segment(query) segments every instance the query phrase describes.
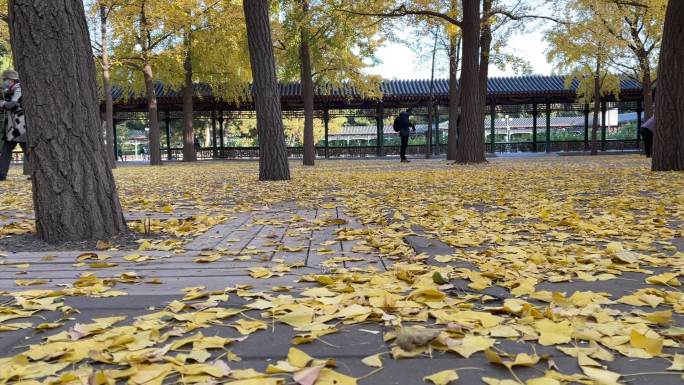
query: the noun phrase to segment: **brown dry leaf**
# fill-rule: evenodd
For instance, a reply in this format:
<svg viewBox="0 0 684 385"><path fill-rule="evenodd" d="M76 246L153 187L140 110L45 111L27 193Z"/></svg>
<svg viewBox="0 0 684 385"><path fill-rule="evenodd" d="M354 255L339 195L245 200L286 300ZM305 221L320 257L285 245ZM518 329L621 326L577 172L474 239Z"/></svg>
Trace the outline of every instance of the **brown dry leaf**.
<svg viewBox="0 0 684 385"><path fill-rule="evenodd" d="M439 330L426 329L415 327L404 327L399 330L397 334L396 341L397 345L405 351L409 352L417 348L428 344L434 340L442 332Z"/></svg>

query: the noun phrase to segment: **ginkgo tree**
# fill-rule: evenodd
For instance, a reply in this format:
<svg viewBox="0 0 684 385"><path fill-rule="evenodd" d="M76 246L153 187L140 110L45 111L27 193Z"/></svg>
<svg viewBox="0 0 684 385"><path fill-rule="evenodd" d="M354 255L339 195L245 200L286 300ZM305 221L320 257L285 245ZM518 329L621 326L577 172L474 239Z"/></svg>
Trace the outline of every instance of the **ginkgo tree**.
<svg viewBox="0 0 684 385"><path fill-rule="evenodd" d="M484 144L484 105L486 98L489 65L491 61L493 47L500 47L501 43L494 44L495 32L504 24L512 20L518 21L529 19L555 19L551 17L534 14L529 6L522 2L517 2L512 5L500 0L410 0L375 0L367 2L350 4L340 7L342 11L365 16L385 18L416 17L435 19L452 27L452 45L458 45L460 35L462 65L459 89L454 91L456 66L451 67L450 84L450 126L448 144L448 159L454 159L459 163L479 163L485 161ZM457 147L455 126L460 117L460 134ZM452 47L450 57L455 60L454 46ZM460 98L459 93L469 97Z"/></svg>
<svg viewBox="0 0 684 385"><path fill-rule="evenodd" d="M259 180L263 181L282 180L290 180L290 173L282 117L282 111L276 71L276 67L271 28L269 0L251 0L243 3L251 68L252 68L252 93L257 119L257 130L259 138Z"/></svg>
<svg viewBox="0 0 684 385"><path fill-rule="evenodd" d="M8 17L8 0L0 0L0 52L3 56L7 57L11 56L10 38L9 34Z"/></svg>
<svg viewBox="0 0 684 385"><path fill-rule="evenodd" d="M681 24L684 17L684 2L672 0L668 5L663 35L662 49L660 55L659 69L661 82L664 86L658 92L656 98L656 121L652 170L657 171L684 171L684 102L684 75L682 68L684 61L684 29Z"/></svg>
<svg viewBox="0 0 684 385"><path fill-rule="evenodd" d="M479 0L461 0L459 13L458 4L450 1L436 0L417 0L409 1L387 0L376 0L366 3L360 3L348 4L340 8L345 12L373 17L388 18L415 16L438 19L460 29L462 40L462 64L460 88L460 93L469 97L460 99L461 111L454 109L460 104L451 102L450 107L450 115L461 116L461 129L457 154L450 154L458 163L479 163L485 161L484 147L483 122L484 109L480 105L481 100L479 83L481 71L489 63L480 63L481 29L481 5ZM455 149L455 141L454 132L450 131L449 148Z"/></svg>
<svg viewBox="0 0 684 385"><path fill-rule="evenodd" d="M170 12L166 14L170 29L177 31L173 39L174 43L173 51L179 67L183 70L176 72L184 76L169 80L171 85L182 85L183 93L183 161L196 161L193 127L193 99L196 95L194 85L198 83L209 85L215 98L237 101L242 100L247 96L248 84L251 73L250 68L243 11L239 3L232 0L184 0L175 2Z"/></svg>
<svg viewBox="0 0 684 385"><path fill-rule="evenodd" d="M379 95L380 77L364 74L363 69L369 66L375 52L383 40L379 37L380 25L348 13L335 11L342 3L338 0L281 0L282 15L280 27L276 34L275 45L278 49L281 78L285 80L299 79L301 83L304 112L304 165L315 165L314 113L314 91L316 87L320 93L343 85L353 87L359 93L366 96Z"/></svg>
<svg viewBox="0 0 684 385"><path fill-rule="evenodd" d="M547 56L549 60L554 62L559 70L568 74L566 78L566 88L575 86L581 102L593 102L593 119L591 135L591 154L595 156L598 152L598 138L599 118L601 111L601 99L606 95L611 93L617 97L620 92L620 78L609 71L609 58L614 57L616 49L611 37L603 29L603 23L582 0L577 0L568 3L566 22L555 25L547 34L549 45Z"/></svg>
<svg viewBox="0 0 684 385"><path fill-rule="evenodd" d="M657 57L661 42L667 0L641 0L633 2L626 2L618 0L608 0L599 2L590 0L577 1L576 6L580 6L591 11L591 16L599 21L595 26L610 38L607 42L615 49L614 55L609 58L609 65L624 75L641 82L645 119L651 118L654 112L653 86L656 79Z"/></svg>
<svg viewBox="0 0 684 385"><path fill-rule="evenodd" d="M148 109L150 165L162 165L160 142L160 132L156 88L157 82L172 83L178 72L175 67L174 51L169 49L171 42L171 37L177 32L175 24L169 22L168 15L175 10L174 2L169 0L132 0L125 2L120 6L113 9L109 17L115 38L113 42L113 54L116 66L113 70L113 75L118 82L130 85L131 91L137 92L144 91Z"/></svg>
<svg viewBox="0 0 684 385"><path fill-rule="evenodd" d="M23 78L22 87L23 97L22 106L30 120L30 133L28 143L31 150L32 180L37 233L44 240L55 243L70 240L105 239L127 231L112 172L103 156L96 73L83 3L76 1L56 2L47 13L41 0L21 2L11 1L9 10L12 47L18 72L31 75Z"/></svg>
<svg viewBox="0 0 684 385"><path fill-rule="evenodd" d="M110 25L110 15L115 8L123 4L123 0L96 0L85 3L89 8L91 16L91 27L94 27L91 33L92 42L94 50L95 58L98 64L101 75L103 97L105 102L104 120L105 156L108 160L112 168L116 168L116 157L114 141L113 112L113 103L111 73L112 66L111 53L111 41L112 37Z"/></svg>

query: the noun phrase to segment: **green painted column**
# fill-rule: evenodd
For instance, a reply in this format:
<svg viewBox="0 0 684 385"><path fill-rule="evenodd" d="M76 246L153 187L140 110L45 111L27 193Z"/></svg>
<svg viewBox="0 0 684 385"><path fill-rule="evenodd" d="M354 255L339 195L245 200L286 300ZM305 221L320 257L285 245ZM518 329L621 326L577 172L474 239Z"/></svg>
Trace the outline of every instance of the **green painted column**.
<svg viewBox="0 0 684 385"><path fill-rule="evenodd" d="M382 105L376 109L376 117L377 135L376 152L378 157L384 156L384 108Z"/></svg>
<svg viewBox="0 0 684 385"><path fill-rule="evenodd" d="M329 157L329 110L325 109L323 113L324 129L324 154L326 159L330 158Z"/></svg>
<svg viewBox="0 0 684 385"><path fill-rule="evenodd" d="M606 102L602 102L601 105L602 122L601 129L601 151L606 151L607 124L606 120L607 116L607 106Z"/></svg>
<svg viewBox="0 0 684 385"><path fill-rule="evenodd" d="M538 118L539 111L538 110L538 104L534 102L533 107L533 113L532 111L533 119L533 130L532 134L533 148L533 152L537 152L537 145L538 140L537 136Z"/></svg>
<svg viewBox="0 0 684 385"><path fill-rule="evenodd" d="M546 105L546 141L545 139L546 147L546 152L549 153L551 152L551 106L549 102L547 102Z"/></svg>
<svg viewBox="0 0 684 385"><path fill-rule="evenodd" d="M491 151L489 151L493 154L496 153L496 125L495 127L496 121L496 104L494 100L491 100L490 107L490 117L491 121L490 130L490 141Z"/></svg>
<svg viewBox="0 0 684 385"><path fill-rule="evenodd" d="M584 113L584 147L585 151L589 151L590 147L589 142L589 115L590 113L589 104L585 104Z"/></svg>
<svg viewBox="0 0 684 385"><path fill-rule="evenodd" d="M167 156L167 160L172 160L171 137L170 139L171 134L170 123L170 112L166 110L165 115L165 124L166 138Z"/></svg>
<svg viewBox="0 0 684 385"><path fill-rule="evenodd" d="M640 139L641 141L640 133L640 129L642 125L642 117L643 107L642 102L641 100L637 102L637 111L636 109L637 116L637 120L636 141L636 148L640 150Z"/></svg>

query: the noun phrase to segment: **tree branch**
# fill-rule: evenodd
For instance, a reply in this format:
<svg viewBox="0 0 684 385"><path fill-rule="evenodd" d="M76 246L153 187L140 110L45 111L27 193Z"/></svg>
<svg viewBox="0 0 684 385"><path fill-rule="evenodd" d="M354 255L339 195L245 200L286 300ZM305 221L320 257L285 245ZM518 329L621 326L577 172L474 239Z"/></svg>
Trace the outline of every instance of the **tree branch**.
<svg viewBox="0 0 684 385"><path fill-rule="evenodd" d="M455 19L445 14L439 12L427 10L417 10L409 9L404 5L402 5L389 12L385 13L362 12L345 9L336 9L339 11L361 16L382 17L400 17L412 15L417 16L427 16L444 20L461 28L461 21Z"/></svg>
<svg viewBox="0 0 684 385"><path fill-rule="evenodd" d="M160 36L155 39L152 38L151 33L149 33L148 42L148 49L151 50L155 49L156 47L170 37L175 33L175 31L171 31L164 34Z"/></svg>
<svg viewBox="0 0 684 385"><path fill-rule="evenodd" d="M552 21L559 24L569 24L568 22L563 20L548 16L538 15L515 14L507 9L500 8L493 9L484 16L482 22L486 21L490 17L496 15L501 15L507 17L512 20L533 19L538 19Z"/></svg>
<svg viewBox="0 0 684 385"><path fill-rule="evenodd" d="M650 7L646 4L645 4L640 1L619 0L618 0L612 0L614 4L619 5L633 6L636 7L648 8Z"/></svg>

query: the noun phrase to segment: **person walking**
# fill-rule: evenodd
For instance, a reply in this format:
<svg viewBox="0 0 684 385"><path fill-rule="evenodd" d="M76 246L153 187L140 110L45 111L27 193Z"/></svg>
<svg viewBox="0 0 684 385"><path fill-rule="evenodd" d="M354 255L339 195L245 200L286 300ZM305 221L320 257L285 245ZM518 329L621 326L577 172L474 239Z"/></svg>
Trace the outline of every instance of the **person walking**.
<svg viewBox="0 0 684 385"><path fill-rule="evenodd" d="M26 144L27 139L24 113L21 104L22 99L21 86L18 73L13 70L7 70L2 73L3 99L0 103L0 110L5 111L5 128L2 133L2 146L0 154L0 181L6 180L7 175L12 158L13 152L17 145L21 147L24 153L24 161L28 162L28 148Z"/></svg>
<svg viewBox="0 0 684 385"><path fill-rule="evenodd" d="M411 132L410 133L411 128L415 134L416 128L414 124L411 122L410 117L412 115L412 111L413 110L409 109L405 111L400 113L395 120L394 124L394 128L399 134L401 141L401 151L400 149L401 162L407 163L410 162L406 157L407 149Z"/></svg>
<svg viewBox="0 0 684 385"><path fill-rule="evenodd" d="M640 133L643 139L644 145L644 151L647 158L650 158L652 154L653 144L653 133L655 126L655 117L651 117L642 125L640 129Z"/></svg>

